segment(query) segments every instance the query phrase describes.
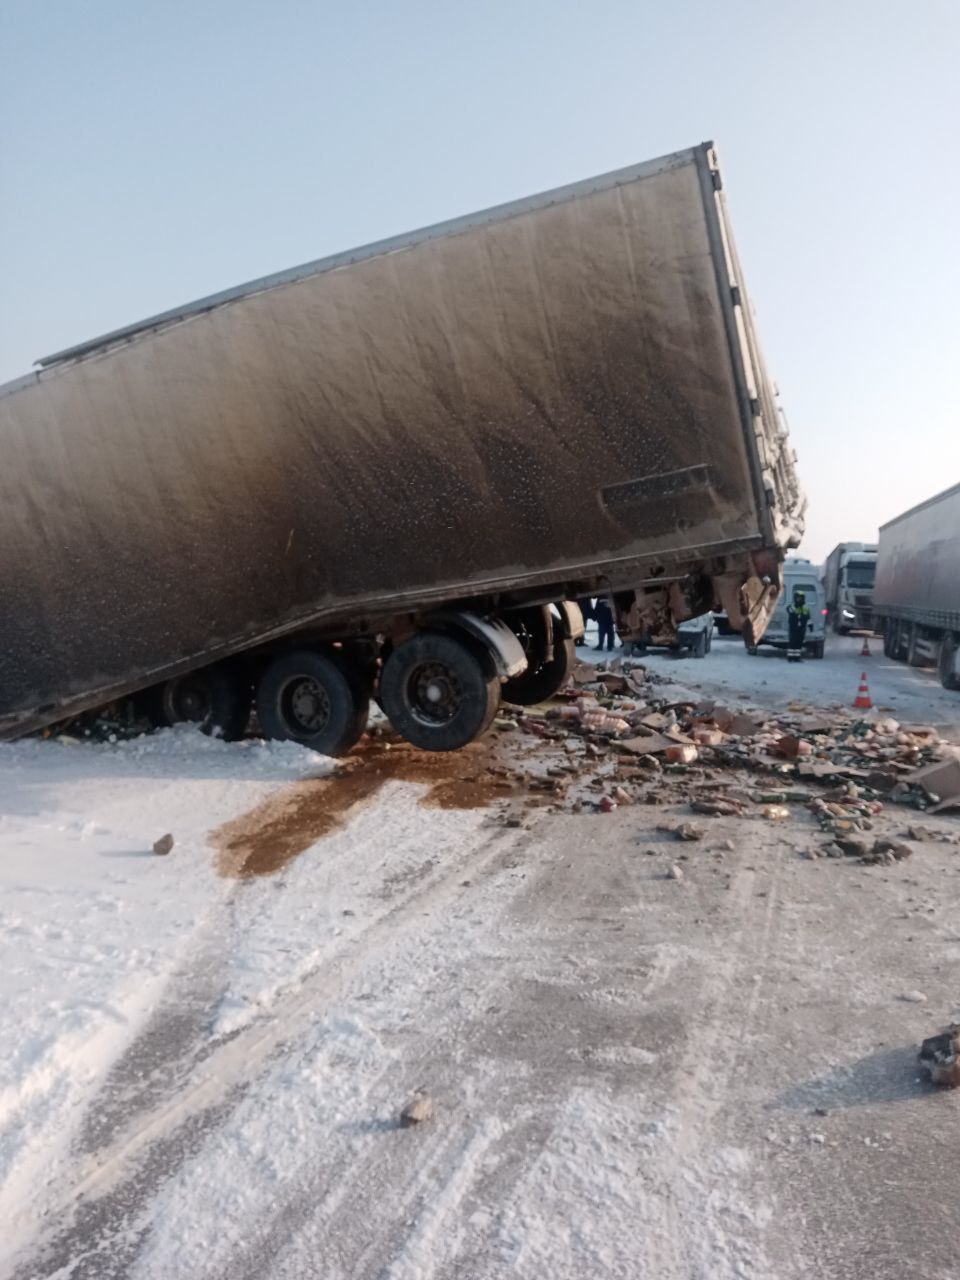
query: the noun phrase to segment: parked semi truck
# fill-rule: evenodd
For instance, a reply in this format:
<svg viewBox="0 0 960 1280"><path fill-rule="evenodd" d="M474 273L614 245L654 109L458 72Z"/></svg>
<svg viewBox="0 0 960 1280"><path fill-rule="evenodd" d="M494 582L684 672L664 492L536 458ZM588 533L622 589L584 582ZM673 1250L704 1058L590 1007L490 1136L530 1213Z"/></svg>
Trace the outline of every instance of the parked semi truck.
<svg viewBox="0 0 960 1280"><path fill-rule="evenodd" d="M837 545L823 565L822 580L829 620L835 633L846 636L851 629L872 630L874 625L873 612L873 597L878 545L859 542L847 542Z"/></svg>
<svg viewBox="0 0 960 1280"><path fill-rule="evenodd" d="M888 657L915 665L936 665L944 688L960 691L960 483L890 521L880 529L874 611L884 636L884 652Z"/></svg>
<svg viewBox="0 0 960 1280"><path fill-rule="evenodd" d="M803 504L791 451L758 346L711 143L260 279L43 358L38 371L0 389L0 524L3 546L3 609L0 624L0 735L15 736L131 694L161 724L187 719L228 736L244 732L253 707L261 734L298 740L332 755L347 751L361 734L373 695L401 734L427 750L462 747L489 726L503 693L521 703L549 696L565 676L579 624L578 596L613 594L621 632L662 630L721 605L747 637L759 638L779 592L781 559L802 533Z"/></svg>

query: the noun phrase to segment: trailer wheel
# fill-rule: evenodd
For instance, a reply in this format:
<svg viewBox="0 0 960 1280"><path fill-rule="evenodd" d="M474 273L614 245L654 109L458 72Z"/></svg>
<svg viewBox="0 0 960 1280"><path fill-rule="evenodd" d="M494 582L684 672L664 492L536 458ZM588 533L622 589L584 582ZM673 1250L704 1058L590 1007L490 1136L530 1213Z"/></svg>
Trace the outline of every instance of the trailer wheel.
<svg viewBox="0 0 960 1280"><path fill-rule="evenodd" d="M883 637L883 651L885 656L890 659L896 658L895 629L895 624L889 620L884 624Z"/></svg>
<svg viewBox="0 0 960 1280"><path fill-rule="evenodd" d="M938 658L938 674L942 685L945 689L953 691L960 691L960 676L956 672L957 637L952 633L945 633L940 643Z"/></svg>
<svg viewBox="0 0 960 1280"><path fill-rule="evenodd" d="M257 715L262 732L268 738L296 741L324 755L335 757L345 754L358 741L366 726L369 710L369 697L359 682L331 657L311 650L300 650L278 655L266 667L261 676L256 697Z"/></svg>
<svg viewBox="0 0 960 1280"><path fill-rule="evenodd" d="M707 639L707 635L705 631L701 630L697 634L695 639L689 647L690 654L693 658L700 659L705 658L708 650Z"/></svg>
<svg viewBox="0 0 960 1280"><path fill-rule="evenodd" d="M380 696L383 709L396 730L413 745L429 751L457 750L472 742L490 726L500 704L501 686L499 678L481 655L459 639L437 632L423 632L397 645L384 664L380 681Z"/></svg>
<svg viewBox="0 0 960 1280"><path fill-rule="evenodd" d="M757 656L759 653L759 646L753 645L746 645L746 652L751 656Z"/></svg>
<svg viewBox="0 0 960 1280"><path fill-rule="evenodd" d="M812 647L812 652L814 659L821 660L824 658L825 646L825 640L823 639L815 641Z"/></svg>
<svg viewBox="0 0 960 1280"><path fill-rule="evenodd" d="M222 664L213 664L167 681L150 691L148 698L148 715L159 726L172 726L179 723L194 723L205 733L230 741L241 738L249 721L251 702L250 691L239 670Z"/></svg>
<svg viewBox="0 0 960 1280"><path fill-rule="evenodd" d="M923 666L925 661L920 651L919 644L920 637L918 624L914 623L909 623L906 644L906 662L912 667L918 667Z"/></svg>
<svg viewBox="0 0 960 1280"><path fill-rule="evenodd" d="M904 647L905 639L905 629L910 625L898 619L890 622L891 631L890 636L890 657L896 661L905 661Z"/></svg>
<svg viewBox="0 0 960 1280"><path fill-rule="evenodd" d="M507 701L525 706L541 702L553 696L564 684L576 660L575 642L564 637L562 622L551 614L553 651L553 658L536 662L537 657L545 652L545 625L542 610L532 610L530 618L524 618L516 632L527 652L529 665L521 674L503 683L502 696ZM532 618L533 613L540 616L536 619Z"/></svg>

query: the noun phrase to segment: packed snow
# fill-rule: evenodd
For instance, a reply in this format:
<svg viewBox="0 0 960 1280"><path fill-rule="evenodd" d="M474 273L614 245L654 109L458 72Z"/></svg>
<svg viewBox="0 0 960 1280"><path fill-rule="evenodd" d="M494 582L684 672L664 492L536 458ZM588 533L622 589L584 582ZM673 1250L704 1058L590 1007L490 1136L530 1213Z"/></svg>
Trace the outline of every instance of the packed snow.
<svg viewBox="0 0 960 1280"><path fill-rule="evenodd" d="M2 967L0 1098L0 1271L20 1279L215 1275L237 1280L376 1277L634 1277L769 1280L842 1271L865 1250L880 1277L911 1257L915 1274L947 1274L952 1197L929 1192L949 1127L915 1079L912 1044L960 1012L948 977L955 957L956 850L949 817L926 818L944 835L895 872L802 860L806 831L722 818L708 821L720 844L680 850L656 830L665 810L636 808L602 816L530 812L518 826L498 819L499 805L461 809L425 805L426 786L388 775L335 826L269 874L242 877L225 870L216 834L339 767L292 744L221 743L184 728L118 743L31 740L0 746L0 960ZM651 655L652 669L711 695L779 706L792 699L846 702L861 661L851 641L799 669L720 640L704 662ZM869 667L876 702L893 703L900 717L956 726L958 705L930 676L878 659ZM916 1187L935 1242L893 1227L885 1186ZM420 1088L432 1095L434 1118L414 1130L398 1126L399 1108ZM875 1188L844 1231L835 1230L847 1186ZM503 734L533 767L537 744ZM904 1170L861 1165L896 1151ZM151 846L170 832L174 848L162 857ZM665 874L682 857L682 882Z"/></svg>

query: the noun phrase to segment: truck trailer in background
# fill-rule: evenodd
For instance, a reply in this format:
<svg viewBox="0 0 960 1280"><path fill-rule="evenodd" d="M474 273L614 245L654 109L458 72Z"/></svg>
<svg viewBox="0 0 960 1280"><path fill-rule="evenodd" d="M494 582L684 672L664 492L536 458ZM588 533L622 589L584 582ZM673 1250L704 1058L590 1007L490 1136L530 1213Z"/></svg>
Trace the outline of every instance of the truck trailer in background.
<svg viewBox="0 0 960 1280"><path fill-rule="evenodd" d="M859 542L844 542L834 548L823 564L822 581L829 621L836 634L845 635L852 630L873 630L873 601L878 545Z"/></svg>
<svg viewBox="0 0 960 1280"><path fill-rule="evenodd" d="M579 596L612 595L622 634L666 630L721 605L750 641L760 638L778 596L781 560L802 534L804 505L786 432L758 346L712 143L253 281L45 358L38 372L0 389L0 585L0 737L20 734L135 693L159 724L189 719L226 735L243 733L253 704L261 732L339 755L361 735L372 695L406 739L431 751L462 747L489 726L504 691L514 702L537 701L560 687L577 633Z"/></svg>
<svg viewBox="0 0 960 1280"><path fill-rule="evenodd" d="M960 649L960 483L895 518L881 527L874 604L875 616L883 630L885 655L918 666L936 664L943 687L960 691L958 660Z"/></svg>

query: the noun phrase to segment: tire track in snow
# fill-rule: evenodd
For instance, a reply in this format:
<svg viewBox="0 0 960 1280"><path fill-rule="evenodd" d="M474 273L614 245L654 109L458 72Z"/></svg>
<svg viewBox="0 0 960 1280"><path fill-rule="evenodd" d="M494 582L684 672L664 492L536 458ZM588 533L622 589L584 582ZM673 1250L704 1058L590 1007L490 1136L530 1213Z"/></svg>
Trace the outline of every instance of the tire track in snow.
<svg viewBox="0 0 960 1280"><path fill-rule="evenodd" d="M616 966L630 976L630 1001L584 1001L584 991L610 980L580 964L577 980L556 985L534 975L548 964L549 955L538 956L535 936L524 949L520 929L505 952L515 964L497 965L488 989L502 998L506 981L509 1006L485 1017L480 999L462 1028L451 1025L448 1005L431 1003L430 1016L441 1034L417 1038L415 1054L402 1066L405 1079L438 1082L441 1098L469 1089L469 1102L441 1114L438 1125L411 1135L393 1134L390 1124L372 1124L365 1140L352 1148L335 1142L286 1195L269 1223L257 1222L254 1235L216 1274L223 1280L253 1280L262 1276L297 1277L310 1271L327 1276L494 1276L511 1267L520 1218L488 1210L486 1205L535 1201L540 1167L571 1173L570 1159L556 1154L567 1146L571 1124L578 1124L581 1090L609 1078L629 1079L632 1064L648 1060L640 1049L616 1071L608 1073L601 1055L586 1056L612 1038L612 1048L629 1040L634 1008L642 1008L652 993L658 993L673 965L657 947L640 981L636 952L626 947ZM722 996L737 966L736 949L750 927L753 877L724 905L739 923L728 964L719 972L702 956L697 967L696 1002L687 1024L671 1025L672 1049L667 1102L655 1104L652 1114L676 1119L690 1087L685 1069L709 1020L725 1018ZM699 1199L677 1207L677 1191L694 1166L699 1149L691 1144L687 1160L670 1161L651 1153L666 1194L645 1194L647 1256L658 1277L688 1276L690 1257L684 1241L680 1208L701 1215L710 1208ZM681 1124L645 1120L627 1109L624 1120L642 1152L664 1144ZM600 931L617 947L619 920L594 914L579 917L587 951ZM374 1114L388 1113L396 1100L393 1069L373 1084L367 1099ZM598 1157L596 1119L588 1106L577 1148ZM630 1175L616 1161L609 1175L621 1200L630 1197ZM525 1037L524 1028L538 1004L550 1009L548 1025ZM496 1071L483 1069L495 1053L507 1056ZM544 886L529 883L525 892L538 898ZM486 1228L469 1226L474 1217L487 1222Z"/></svg>
<svg viewBox="0 0 960 1280"><path fill-rule="evenodd" d="M123 1057L126 1066L111 1075L111 1087L131 1098L148 1097L150 1106L121 1121L121 1111L111 1106L103 1123L92 1119L85 1128L81 1157L61 1179L65 1185L53 1197L47 1217L57 1223L18 1252L23 1261L14 1272L15 1280L29 1280L93 1258L91 1277L124 1276L139 1241L150 1226L132 1227L156 1189L158 1180L170 1175L241 1102L248 1084L267 1068L276 1053L309 1030L321 1004L335 1000L346 985L372 963L383 946L416 937L424 910L447 909L467 892L459 882L466 871L479 875L507 856L523 833L501 830L482 833L480 845L469 846L457 860L443 864L401 898L393 896L387 909L344 941L334 958L276 1001L268 1015L217 1041L182 1043L182 1053L168 1052L180 1043L187 1023L173 1005L152 1022ZM168 1074L166 1090L155 1071L146 1081L137 1078L137 1069L157 1050ZM126 1239L114 1262L108 1262L102 1250L111 1237ZM187 965L176 984L189 983L193 966ZM169 1014L171 1036L165 1037L164 1024ZM96 1142L103 1134L110 1135L106 1146Z"/></svg>

